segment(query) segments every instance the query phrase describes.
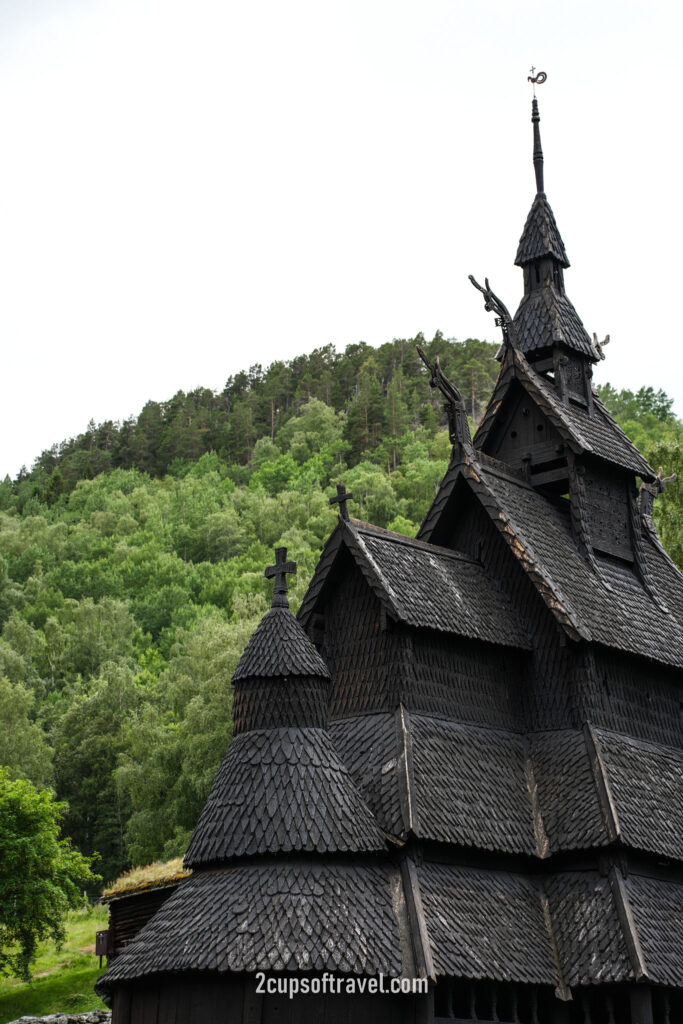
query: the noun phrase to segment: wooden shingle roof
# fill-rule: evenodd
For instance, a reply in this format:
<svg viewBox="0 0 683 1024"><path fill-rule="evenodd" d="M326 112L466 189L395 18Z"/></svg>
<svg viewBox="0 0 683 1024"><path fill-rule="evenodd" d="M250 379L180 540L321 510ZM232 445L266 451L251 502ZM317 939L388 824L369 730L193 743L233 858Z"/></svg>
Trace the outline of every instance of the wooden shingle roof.
<svg viewBox="0 0 683 1024"><path fill-rule="evenodd" d="M264 616L246 647L233 676L233 683L248 678L264 678L299 676L310 676L329 678L329 671L319 654L288 608L274 606Z"/></svg>
<svg viewBox="0 0 683 1024"><path fill-rule="evenodd" d="M632 569L599 558L597 571L582 555L572 535L570 523L553 502L522 480L493 468L489 461L478 462L474 454L452 464L419 532L420 538L429 539L446 507L457 480L465 478L506 541L512 553L537 588L548 608L571 638L588 640L678 667L683 667L683 577L671 569L667 558L649 539L644 542L646 563L652 575L667 574L672 598L665 611L656 602Z"/></svg>
<svg viewBox="0 0 683 1024"><path fill-rule="evenodd" d="M504 358L499 375L486 411L474 438L474 444L477 449L484 448L499 414L504 398L513 382L517 381L548 418L563 439L576 454L589 454L618 467L629 470L647 480L654 479L654 471L596 396L593 397L593 410L589 411L586 406L571 400L565 402L560 398L554 385L541 374L537 373L521 354L509 347Z"/></svg>
<svg viewBox="0 0 683 1024"><path fill-rule="evenodd" d="M523 352L528 353L543 349L551 349L554 345L561 344L593 361L597 360L590 338L575 308L564 292L549 284L542 287L536 288L524 295L514 316L513 322L519 346Z"/></svg>
<svg viewBox="0 0 683 1024"><path fill-rule="evenodd" d="M340 522L327 542L298 615L301 622L307 624L333 572L334 562L343 546L349 551L374 592L394 620L416 628L429 629L520 649L530 649L530 642L522 622L498 584L477 561L451 549L421 542L354 519Z"/></svg>
<svg viewBox="0 0 683 1024"><path fill-rule="evenodd" d="M347 973L400 975L407 966L404 961L393 897L400 884L400 872L387 866L333 861L311 862L297 860L256 863L194 873L168 900L98 982L98 990L106 992L118 984L153 975L183 971L250 972L330 970Z"/></svg>
<svg viewBox="0 0 683 1024"><path fill-rule="evenodd" d="M335 749L326 730L310 728L282 728L271 730L245 732L235 738L222 763L185 855L185 865L194 868L201 864L219 863L243 856L297 852L322 853L376 851L386 849L386 842L365 802Z"/></svg>
<svg viewBox="0 0 683 1024"><path fill-rule="evenodd" d="M552 210L545 194L541 192L535 196L526 221L519 243L515 260L516 265L523 266L533 260L549 256L557 260L562 267L566 268L570 266L562 239Z"/></svg>

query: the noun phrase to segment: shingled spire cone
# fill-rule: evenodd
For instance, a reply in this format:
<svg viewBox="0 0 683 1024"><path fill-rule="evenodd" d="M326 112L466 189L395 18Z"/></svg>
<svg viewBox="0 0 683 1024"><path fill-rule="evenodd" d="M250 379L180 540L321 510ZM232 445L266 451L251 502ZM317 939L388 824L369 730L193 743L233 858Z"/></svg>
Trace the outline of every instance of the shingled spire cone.
<svg viewBox="0 0 683 1024"><path fill-rule="evenodd" d="M286 563L286 548L277 549L276 565L266 569L266 575L275 578L273 605L255 631L233 675L235 737L220 768L185 857L186 866L221 862L231 857L285 851L350 852L385 849L385 841L327 734L329 671L315 647L288 608L286 575L296 570L295 563Z"/></svg>

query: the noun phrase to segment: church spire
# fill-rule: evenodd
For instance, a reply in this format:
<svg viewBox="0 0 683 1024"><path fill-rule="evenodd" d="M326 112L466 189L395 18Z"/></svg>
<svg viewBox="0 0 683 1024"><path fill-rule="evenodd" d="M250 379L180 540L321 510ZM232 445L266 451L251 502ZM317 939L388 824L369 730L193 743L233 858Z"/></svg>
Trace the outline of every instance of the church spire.
<svg viewBox="0 0 683 1024"><path fill-rule="evenodd" d="M573 352L593 362L598 358L588 335L565 291L564 270L569 267L569 260L552 210L545 193L544 174L544 161L540 133L540 115L534 87L545 82L548 76L532 67L529 79L534 88L532 101L533 157L536 191L518 246L515 263L524 270L524 296L513 321L518 347L532 360L548 357L553 350L562 348L564 352ZM581 383L581 392L590 403L582 369L577 378Z"/></svg>
<svg viewBox="0 0 683 1024"><path fill-rule="evenodd" d="M569 266L567 255L552 211L545 195L544 186L544 160L540 135L540 117L537 99L535 93L535 86L546 81L547 77L546 72L540 72L533 77L534 67L528 80L534 85L534 95L532 101L533 147L533 161L537 193L528 216L520 241L515 262L519 266L525 267L533 261L540 260L550 257L563 269Z"/></svg>
<svg viewBox="0 0 683 1024"><path fill-rule="evenodd" d="M533 160L536 182L537 193L544 194L543 155L540 134L540 117L538 107L538 102L535 95L532 101L532 119L534 139Z"/></svg>

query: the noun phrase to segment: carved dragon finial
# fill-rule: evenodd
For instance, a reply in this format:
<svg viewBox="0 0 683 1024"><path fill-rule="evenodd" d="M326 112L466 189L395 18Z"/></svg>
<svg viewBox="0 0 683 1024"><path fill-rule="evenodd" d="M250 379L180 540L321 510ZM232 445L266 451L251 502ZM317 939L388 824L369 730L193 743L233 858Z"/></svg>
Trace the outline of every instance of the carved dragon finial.
<svg viewBox="0 0 683 1024"><path fill-rule="evenodd" d="M661 465L654 480L649 482L643 481L640 487L640 502L641 514L646 517L651 517L653 511L655 498L664 492L665 488L668 483L677 481L678 477L676 473L664 477L664 471Z"/></svg>
<svg viewBox="0 0 683 1024"><path fill-rule="evenodd" d="M493 311L496 315L495 324L502 328L503 338L503 344L496 355L496 359L501 360L504 353L506 344L510 344L513 348L517 348L515 331L511 315L503 302L491 289L488 278L485 278L485 286L481 286L476 280L473 275L469 275L469 279L473 286L484 295L486 311Z"/></svg>
<svg viewBox="0 0 683 1024"><path fill-rule="evenodd" d="M419 343L416 347L419 356L430 372L430 386L440 391L444 395L449 428L449 438L452 444L462 444L471 446L471 436L464 402L458 389L443 373L440 366L439 356L436 354L432 363Z"/></svg>
<svg viewBox="0 0 683 1024"><path fill-rule="evenodd" d="M658 473L655 482L655 486L657 487L658 493L662 493L668 483L677 481L678 475L675 473L666 477L663 476L664 471L662 466L659 466Z"/></svg>
<svg viewBox="0 0 683 1024"><path fill-rule="evenodd" d="M602 342L598 342L597 334L594 331L592 336L593 342L592 346L594 354L601 360L605 359L603 348L610 343L610 336L608 333Z"/></svg>

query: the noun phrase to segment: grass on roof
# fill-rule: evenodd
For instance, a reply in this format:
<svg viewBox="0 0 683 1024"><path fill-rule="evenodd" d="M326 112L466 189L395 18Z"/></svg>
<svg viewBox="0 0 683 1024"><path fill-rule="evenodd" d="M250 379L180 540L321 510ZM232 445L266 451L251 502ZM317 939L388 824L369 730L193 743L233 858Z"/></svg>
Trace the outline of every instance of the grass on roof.
<svg viewBox="0 0 683 1024"><path fill-rule="evenodd" d="M103 891L103 897L108 898L115 894L123 894L129 891L139 891L169 882L173 882L188 876L191 872L183 869L181 856L166 862L157 862L145 866L134 868L120 876Z"/></svg>

